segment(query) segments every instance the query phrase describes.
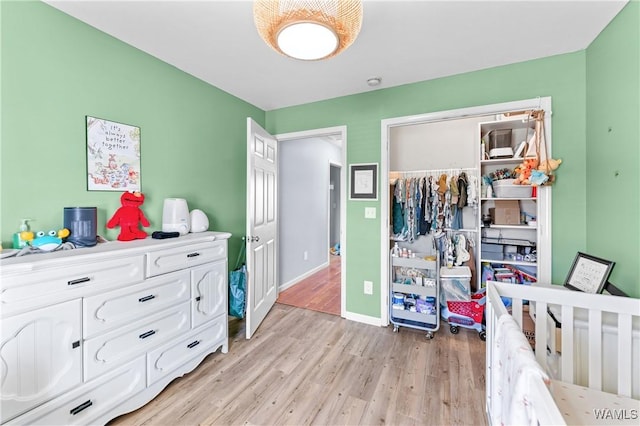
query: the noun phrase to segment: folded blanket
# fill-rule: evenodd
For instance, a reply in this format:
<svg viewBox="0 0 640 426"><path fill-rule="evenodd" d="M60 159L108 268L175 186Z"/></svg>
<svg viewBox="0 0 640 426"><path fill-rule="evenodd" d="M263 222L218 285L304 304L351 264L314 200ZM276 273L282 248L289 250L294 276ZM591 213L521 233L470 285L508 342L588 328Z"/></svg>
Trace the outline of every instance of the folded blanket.
<svg viewBox="0 0 640 426"><path fill-rule="evenodd" d="M543 380L548 387L550 382L548 376L536 361L535 356L526 338L518 325L511 315L502 315L498 320L495 338L494 354L492 363L493 387L491 396L493 403L492 417L496 424L509 425L537 425L537 419L529 397L531 393L531 384L533 380Z"/></svg>

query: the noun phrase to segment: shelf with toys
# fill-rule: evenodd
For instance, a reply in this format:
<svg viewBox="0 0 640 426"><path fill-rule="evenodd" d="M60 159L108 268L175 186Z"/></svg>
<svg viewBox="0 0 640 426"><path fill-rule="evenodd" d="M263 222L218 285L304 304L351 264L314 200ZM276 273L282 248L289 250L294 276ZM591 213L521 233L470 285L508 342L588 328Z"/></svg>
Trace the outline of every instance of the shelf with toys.
<svg viewBox="0 0 640 426"><path fill-rule="evenodd" d="M552 159L550 148L550 117L542 110L520 111L496 116L495 120L478 123L478 135L480 142L479 165L481 176L479 228L481 244L478 252L482 271L481 286L485 283L487 276L494 280L502 277L509 282L520 282L517 280L551 282L551 184L554 179L554 171L562 161ZM510 274L502 274L505 268L509 269Z"/></svg>

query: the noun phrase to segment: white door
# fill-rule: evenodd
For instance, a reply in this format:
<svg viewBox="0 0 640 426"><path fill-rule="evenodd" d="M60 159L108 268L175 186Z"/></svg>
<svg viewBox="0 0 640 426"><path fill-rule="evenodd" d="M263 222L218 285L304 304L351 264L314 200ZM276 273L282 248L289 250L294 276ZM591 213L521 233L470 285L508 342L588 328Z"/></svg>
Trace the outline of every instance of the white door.
<svg viewBox="0 0 640 426"><path fill-rule="evenodd" d="M277 299L276 269L277 261L276 255L277 215L276 209L277 203L276 173L277 169L277 141L249 117L247 123L247 210L246 255L247 276L246 339L250 338L259 326Z"/></svg>

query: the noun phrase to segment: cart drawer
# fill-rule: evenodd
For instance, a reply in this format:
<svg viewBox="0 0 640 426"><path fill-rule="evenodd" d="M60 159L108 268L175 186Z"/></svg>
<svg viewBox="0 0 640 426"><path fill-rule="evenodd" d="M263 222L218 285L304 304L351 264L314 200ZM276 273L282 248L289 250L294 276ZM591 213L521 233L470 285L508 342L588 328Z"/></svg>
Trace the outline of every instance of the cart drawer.
<svg viewBox="0 0 640 426"><path fill-rule="evenodd" d="M438 320L437 315L433 315L414 312L406 310L392 309L392 319L401 319L414 321L427 324L431 324L436 325Z"/></svg>
<svg viewBox="0 0 640 426"><path fill-rule="evenodd" d="M416 257L417 258L412 258L392 257L392 266L398 266L411 267L419 269L429 269L435 271L437 270L437 262Z"/></svg>
<svg viewBox="0 0 640 426"><path fill-rule="evenodd" d="M421 286L405 284L397 283L393 283L393 292L400 292L406 294L416 294L422 296L428 297L429 296L433 297L437 297L437 288L434 286L426 287L428 286Z"/></svg>

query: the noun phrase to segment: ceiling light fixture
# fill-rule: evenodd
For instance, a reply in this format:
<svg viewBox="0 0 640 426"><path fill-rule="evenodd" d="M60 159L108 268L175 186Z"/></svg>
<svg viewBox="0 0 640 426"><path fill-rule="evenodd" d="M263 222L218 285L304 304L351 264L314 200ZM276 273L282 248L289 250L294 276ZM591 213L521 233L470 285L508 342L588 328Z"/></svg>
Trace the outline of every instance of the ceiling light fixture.
<svg viewBox="0 0 640 426"><path fill-rule="evenodd" d="M360 0L255 0L253 8L254 20L258 32L265 42L275 50L280 53L293 58L303 60L317 60L330 58L340 53L350 46L356 38L360 30L362 22L362 4Z"/></svg>

